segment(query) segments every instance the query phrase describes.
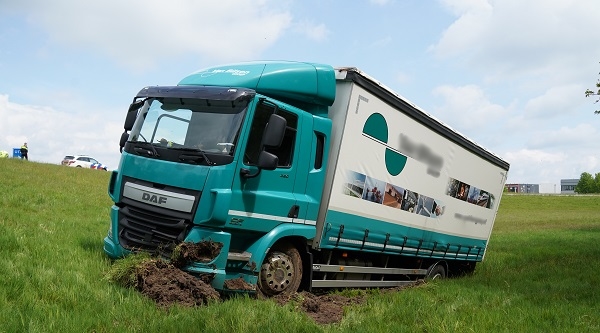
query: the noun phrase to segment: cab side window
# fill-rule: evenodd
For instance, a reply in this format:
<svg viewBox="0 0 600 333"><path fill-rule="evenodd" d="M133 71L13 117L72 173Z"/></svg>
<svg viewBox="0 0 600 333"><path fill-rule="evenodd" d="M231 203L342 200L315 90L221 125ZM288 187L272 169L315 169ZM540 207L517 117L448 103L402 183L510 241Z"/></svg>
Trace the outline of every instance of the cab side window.
<svg viewBox="0 0 600 333"><path fill-rule="evenodd" d="M262 148L262 137L270 115L274 113L274 107L261 102L258 106L252 123L248 142L244 156L244 163L247 165L256 165L258 160L258 156ZM285 168L291 168L296 138L298 119L296 115L281 109L277 109L277 114L285 118L287 123L287 126L282 143L280 147L270 147L265 150L277 156L279 160L278 167Z"/></svg>

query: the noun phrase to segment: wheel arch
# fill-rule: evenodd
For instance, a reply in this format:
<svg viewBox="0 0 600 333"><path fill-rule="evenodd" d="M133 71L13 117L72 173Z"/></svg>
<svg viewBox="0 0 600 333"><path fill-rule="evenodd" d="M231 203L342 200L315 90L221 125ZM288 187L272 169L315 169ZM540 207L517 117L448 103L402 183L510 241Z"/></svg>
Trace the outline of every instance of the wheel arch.
<svg viewBox="0 0 600 333"><path fill-rule="evenodd" d="M444 278L448 277L449 275L449 265L447 261L443 260L438 260L430 263L429 267L427 269L426 277L430 279L431 274L436 268L438 265L443 267L444 269L445 274Z"/></svg>
<svg viewBox="0 0 600 333"><path fill-rule="evenodd" d="M258 240L253 245L249 247L248 251L253 254L250 260L254 263L254 272L258 274L260 271L260 267L265 259L270 249L274 246L287 242L293 245L300 253L303 264L303 271L305 268L305 262L311 263L307 260L310 256L307 251L307 239L313 239L316 231L314 226L289 224L281 224L273 229Z"/></svg>
<svg viewBox="0 0 600 333"><path fill-rule="evenodd" d="M312 264L313 260L312 258L312 254L309 249L306 238L301 236L288 236L280 239L275 242L272 246L273 247L277 246L281 244L290 244L296 248L299 252L302 262L302 277L300 285L299 290L310 290L311 288Z"/></svg>

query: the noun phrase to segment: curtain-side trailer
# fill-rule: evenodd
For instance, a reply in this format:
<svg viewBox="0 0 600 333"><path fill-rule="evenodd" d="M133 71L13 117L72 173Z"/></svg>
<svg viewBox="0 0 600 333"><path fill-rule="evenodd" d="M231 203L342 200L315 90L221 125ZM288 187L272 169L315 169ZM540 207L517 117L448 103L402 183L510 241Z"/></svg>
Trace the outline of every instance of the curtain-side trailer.
<svg viewBox="0 0 600 333"><path fill-rule="evenodd" d="M322 204L317 221L317 234L311 248L325 252L313 267L312 287L359 286L391 286L402 284L406 276L442 276L472 271L476 262L483 260L497 211L509 165L500 158L460 134L356 68L337 68L336 73L337 82L336 99L328 114L333 123L331 148ZM338 280L340 273L345 279L353 275L354 281Z"/></svg>

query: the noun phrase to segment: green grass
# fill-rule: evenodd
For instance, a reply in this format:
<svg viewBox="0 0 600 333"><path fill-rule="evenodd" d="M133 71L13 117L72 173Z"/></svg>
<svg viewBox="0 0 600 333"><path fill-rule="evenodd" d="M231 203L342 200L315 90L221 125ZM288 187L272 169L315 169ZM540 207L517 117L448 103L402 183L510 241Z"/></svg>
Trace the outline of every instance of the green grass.
<svg viewBox="0 0 600 333"><path fill-rule="evenodd" d="M153 302L131 289L125 288L107 278L113 264L102 252L102 241L108 228L110 200L106 189L110 174L102 171L72 168L10 159L0 159L0 332L327 332L600 332L600 196L528 196L504 195L486 257L472 276L432 282L396 293L368 292L365 304L348 307L341 323L323 326L316 324L292 305L280 306L273 302L240 297L198 308L173 307L165 310L157 308Z"/></svg>

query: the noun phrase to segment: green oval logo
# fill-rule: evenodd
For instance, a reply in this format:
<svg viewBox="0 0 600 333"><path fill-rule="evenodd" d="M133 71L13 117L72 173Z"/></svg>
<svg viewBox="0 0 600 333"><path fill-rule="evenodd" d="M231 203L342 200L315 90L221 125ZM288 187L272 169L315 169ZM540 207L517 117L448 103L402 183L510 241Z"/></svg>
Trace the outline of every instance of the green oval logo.
<svg viewBox="0 0 600 333"><path fill-rule="evenodd" d="M407 161L407 157L395 151L388 146L387 147L389 130L385 118L379 113L371 114L363 126L363 133L373 138L382 142L386 145L385 156L385 162L388 173L393 176L398 175L404 168Z"/></svg>
<svg viewBox="0 0 600 333"><path fill-rule="evenodd" d="M388 130L387 123L385 119L382 115L378 113L373 113L367 120L363 128L363 133L364 133L382 142L387 143L388 137Z"/></svg>
<svg viewBox="0 0 600 333"><path fill-rule="evenodd" d="M398 175L405 167L407 161L407 157L388 148L386 148L385 155L385 160L386 166L388 173L394 176Z"/></svg>

